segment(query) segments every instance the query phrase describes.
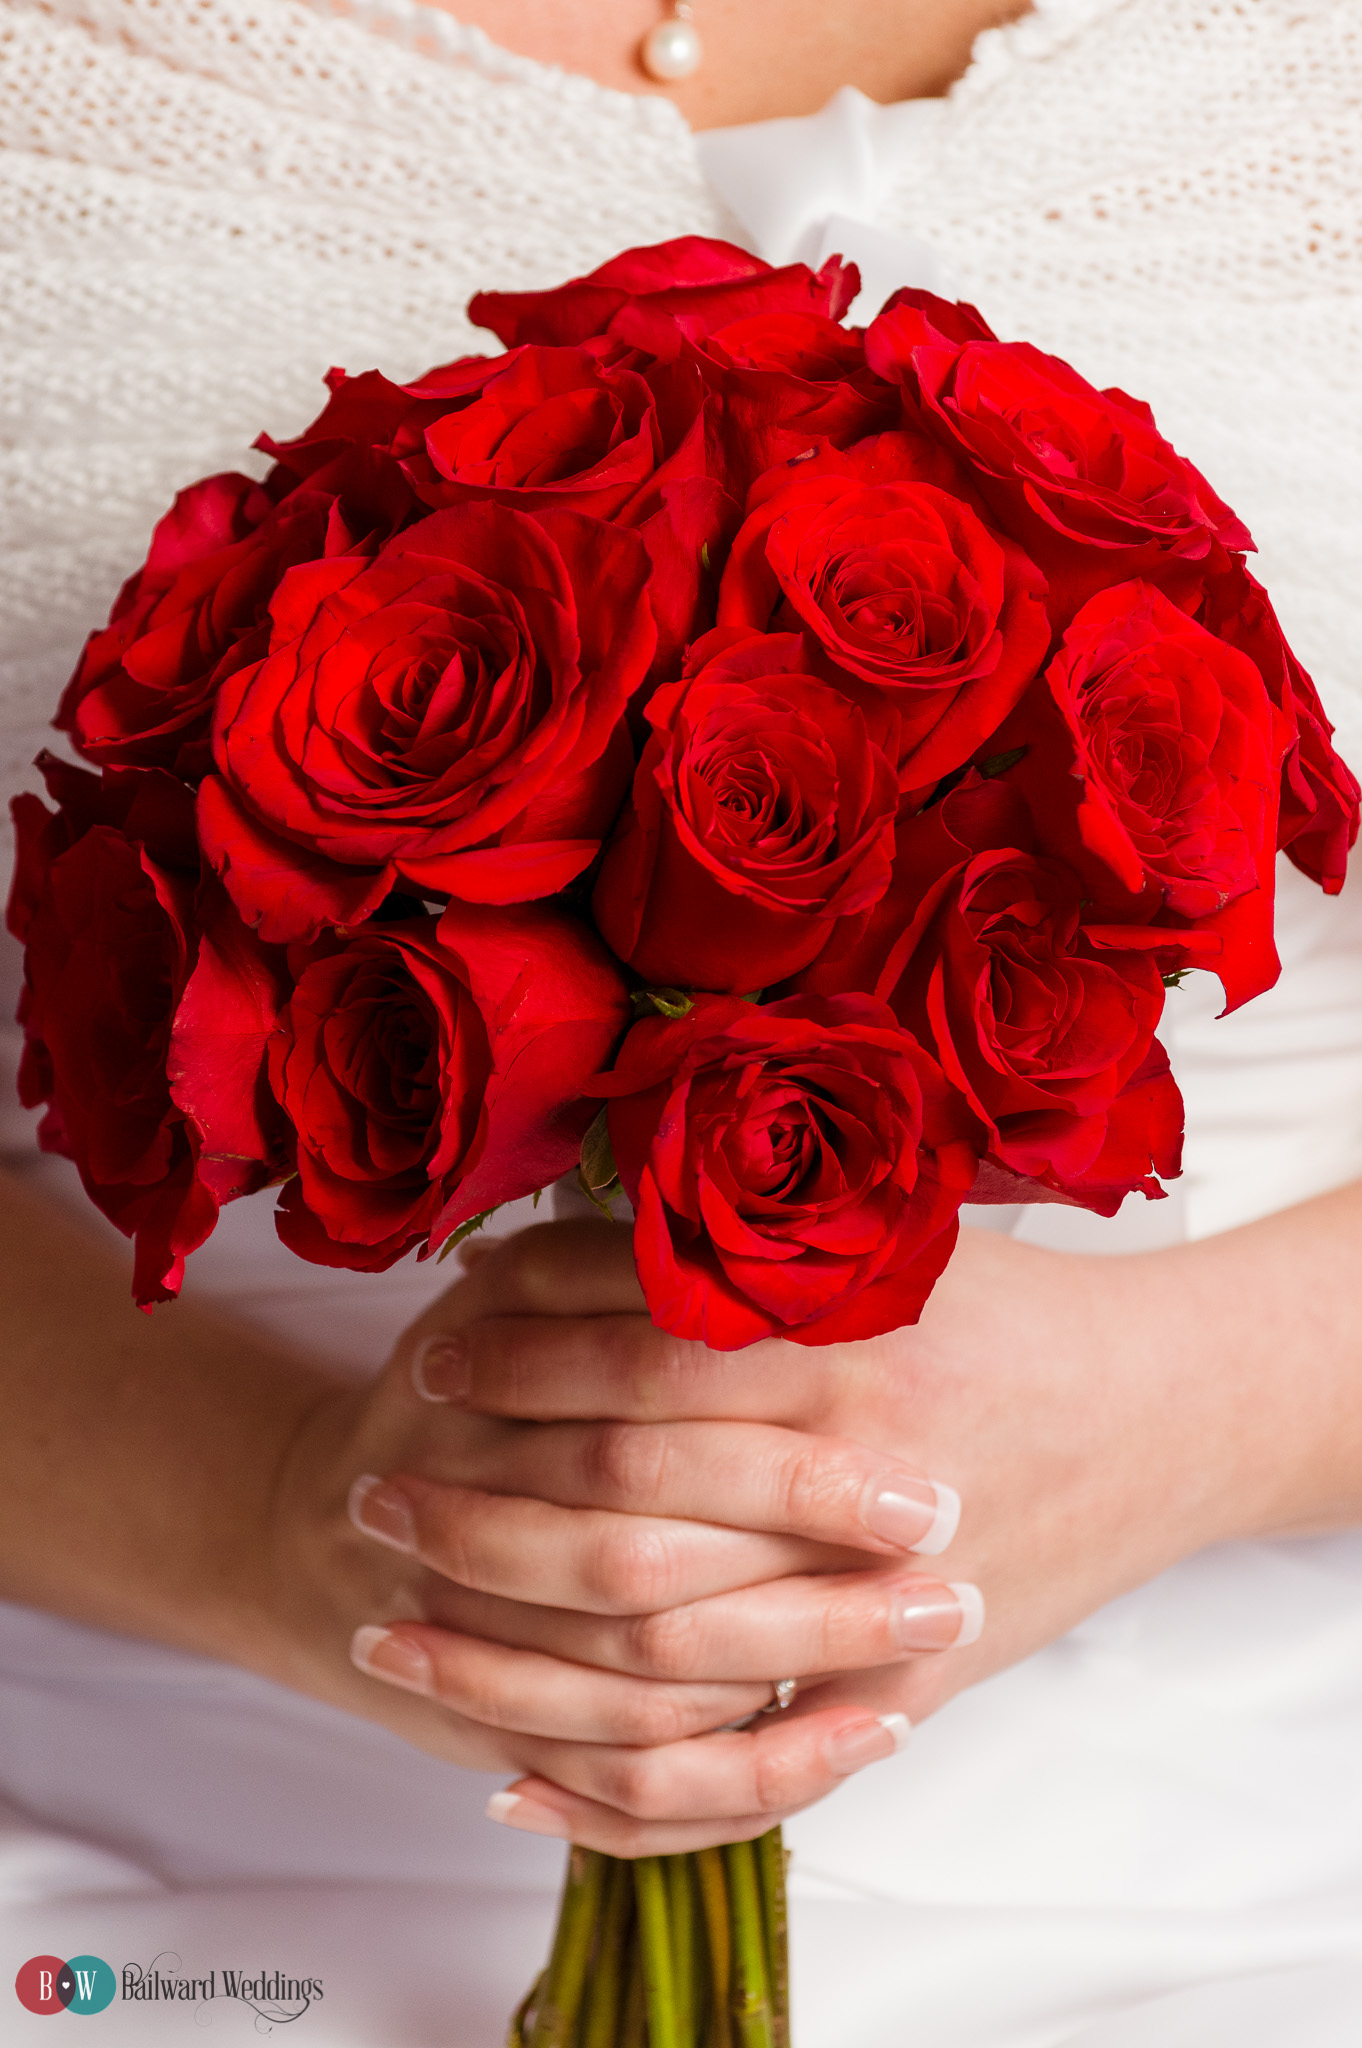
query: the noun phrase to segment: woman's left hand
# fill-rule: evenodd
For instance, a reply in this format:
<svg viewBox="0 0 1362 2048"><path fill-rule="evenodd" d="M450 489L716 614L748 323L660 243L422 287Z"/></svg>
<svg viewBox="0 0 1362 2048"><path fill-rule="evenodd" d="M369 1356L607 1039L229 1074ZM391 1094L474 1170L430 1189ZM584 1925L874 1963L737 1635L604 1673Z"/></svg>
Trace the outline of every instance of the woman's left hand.
<svg viewBox="0 0 1362 2048"><path fill-rule="evenodd" d="M539 1227L480 1258L473 1279L442 1305L421 1357L421 1390L476 1412L550 1426L526 1432L518 1486L560 1506L827 1536L833 1547L809 1569L626 1618L491 1601L454 1589L449 1623L468 1636L684 1686L798 1676L801 1698L782 1725L839 1703L919 1721L956 1692L1062 1634L1095 1608L1209 1542L1273 1523L1273 1460L1238 1385L1232 1340L1221 1357L1206 1347L1203 1293L1217 1273L1212 1299L1234 1274L1207 1246L1116 1259L1060 1256L969 1230L917 1326L871 1342L811 1349L775 1340L723 1355L657 1333L644 1315L627 1231L586 1224ZM576 1769L520 1779L501 1818L622 1854L654 1853L725 1837L737 1815L717 1810L721 1737L702 1735L637 1752L612 1806L572 1788ZM866 1470L849 1445L950 1483L965 1501L958 1535L941 1563L891 1557L867 1529L862 1557L853 1547ZM945 1656L913 1654L967 1637L978 1604L944 1599L945 1578L982 1589L990 1617L978 1640ZM427 1482L395 1477L420 1516ZM770 1820L793 1806L772 1783ZM925 1573L939 1574L924 1605L914 1594Z"/></svg>

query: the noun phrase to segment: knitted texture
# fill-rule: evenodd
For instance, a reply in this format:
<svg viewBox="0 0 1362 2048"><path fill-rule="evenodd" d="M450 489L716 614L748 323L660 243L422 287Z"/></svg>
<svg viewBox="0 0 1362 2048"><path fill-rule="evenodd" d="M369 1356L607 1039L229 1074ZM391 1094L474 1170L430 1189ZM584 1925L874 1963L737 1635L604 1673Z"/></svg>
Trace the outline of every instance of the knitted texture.
<svg viewBox="0 0 1362 2048"><path fill-rule="evenodd" d="M1362 6L1355 0L1075 0L980 38L970 72L912 133L887 206L896 224L944 251L958 287L1005 337L1029 339L1070 359L1085 376L1148 400L1163 430L1245 519L1261 551L1254 565L1335 721L1344 757L1362 769L1362 216Z"/></svg>
<svg viewBox="0 0 1362 2048"><path fill-rule="evenodd" d="M316 411L329 364L407 374L480 345L462 310L473 289L547 284L590 267L621 246L686 232L734 233L702 180L685 123L665 99L623 95L497 49L479 32L403 0L343 14L322 0L0 0L0 545L0 781L18 787L83 637L142 554L151 524L180 485L205 471L249 466L248 445L262 427L285 437ZM1068 354L1085 374L1137 392L1257 533L1264 576L1356 759L1362 756L1362 497L1362 234L1358 201L1362 26L1356 0L1052 0L1026 21L980 38L970 70L948 99L931 106L888 198L884 222L942 246L962 286L998 328Z"/></svg>

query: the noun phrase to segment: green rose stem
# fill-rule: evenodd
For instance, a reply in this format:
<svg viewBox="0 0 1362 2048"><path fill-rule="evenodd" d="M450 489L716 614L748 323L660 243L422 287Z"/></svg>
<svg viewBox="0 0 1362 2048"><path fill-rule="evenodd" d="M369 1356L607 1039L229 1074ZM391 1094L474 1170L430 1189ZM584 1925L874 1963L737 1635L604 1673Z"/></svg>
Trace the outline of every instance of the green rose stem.
<svg viewBox="0 0 1362 2048"><path fill-rule="evenodd" d="M660 1857L640 1857L634 1863L635 1892L648 2022L649 2048L690 2048L680 2038L677 2023L677 2001L666 1881Z"/></svg>
<svg viewBox="0 0 1362 2048"><path fill-rule="evenodd" d="M728 1879L731 1913L734 1982L732 2000L738 2048L774 2048L764 1919L757 1859L751 1841L726 1845L723 1854Z"/></svg>
<svg viewBox="0 0 1362 2048"><path fill-rule="evenodd" d="M619 1860L573 1846L548 1967L514 2016L507 2048L789 2048L785 1857L779 1828L757 1840L675 1856Z"/></svg>
<svg viewBox="0 0 1362 2048"><path fill-rule="evenodd" d="M676 2032L678 2048L698 2048L697 2023L701 1986L698 1978L693 1859L685 1854L663 1858L667 1887L667 1901L670 1918L676 2009Z"/></svg>
<svg viewBox="0 0 1362 2048"><path fill-rule="evenodd" d="M530 2048L574 2048L578 2015L585 1987L593 1937L600 1908L606 1859L601 1854L574 1846L570 1851L567 1879L546 1979L537 2007L529 2040Z"/></svg>
<svg viewBox="0 0 1362 2048"><path fill-rule="evenodd" d="M626 1993L620 2037L620 2048L647 2048L647 2020L644 1983L639 1942L635 1940L631 1943L629 1980Z"/></svg>
<svg viewBox="0 0 1362 2048"><path fill-rule="evenodd" d="M727 1887L722 1854L716 1847L697 1851L694 1859L707 1938L711 2000L711 2030L708 2048L732 2048L732 2032L730 2008L731 1944Z"/></svg>
<svg viewBox="0 0 1362 2048"><path fill-rule="evenodd" d="M634 1898L632 1871L628 1863L620 1859L606 1858L605 1892L587 1989L581 2048L616 2048L626 1990L626 1968L635 1949L630 1938Z"/></svg>
<svg viewBox="0 0 1362 2048"><path fill-rule="evenodd" d="M786 1859L781 1829L775 1828L759 1838L756 1847L759 1870L771 1994L774 2039L777 2048L789 2048L788 1930L786 1892Z"/></svg>

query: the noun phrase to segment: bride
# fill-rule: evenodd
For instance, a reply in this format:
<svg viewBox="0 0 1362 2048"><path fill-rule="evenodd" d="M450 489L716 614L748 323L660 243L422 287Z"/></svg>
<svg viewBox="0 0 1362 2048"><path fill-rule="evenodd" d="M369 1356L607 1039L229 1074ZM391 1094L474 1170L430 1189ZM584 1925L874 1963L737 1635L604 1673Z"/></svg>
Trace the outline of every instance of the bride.
<svg viewBox="0 0 1362 2048"><path fill-rule="evenodd" d="M1170 1200L1105 1224L1074 1211L982 1212L971 1230L917 1329L819 1353L771 1343L720 1361L661 1341L641 1316L625 1232L569 1218L478 1253L458 1286L430 1266L377 1279L303 1268L275 1244L266 1199L229 1210L175 1310L135 1317L121 1241L96 1234L68 1171L7 1111L0 1471L0 1927L12 1977L30 1957L106 1957L120 1978L104 2037L141 2046L191 2024L185 2009L138 2002L151 1968L192 1979L237 1962L325 1986L299 2021L315 2043L489 2048L543 1951L564 1836L628 1855L732 1838L792 1813L799 2048L910 2041L924 2048L1342 2048L1362 2019L1362 905L1356 885L1329 901L1282 869L1279 988L1228 1021L1206 975L1170 995L1165 1036L1188 1103L1187 1172ZM708 232L785 261L843 251L863 267L862 315L903 280L972 298L991 322L1139 395L1256 533L1263 576L1355 763L1362 759L1362 252L1356 146L1362 18L1349 0L1049 0L1013 23L997 0L696 0L699 67L675 84L645 78L636 53L665 7L466 0L459 17L394 0L3 0L4 460L3 755L18 788L75 655L175 488L309 417L330 362L404 376L481 344L461 310L473 290L553 284L629 244ZM801 1681L792 1711L713 1733L763 1705L786 1674Z"/></svg>

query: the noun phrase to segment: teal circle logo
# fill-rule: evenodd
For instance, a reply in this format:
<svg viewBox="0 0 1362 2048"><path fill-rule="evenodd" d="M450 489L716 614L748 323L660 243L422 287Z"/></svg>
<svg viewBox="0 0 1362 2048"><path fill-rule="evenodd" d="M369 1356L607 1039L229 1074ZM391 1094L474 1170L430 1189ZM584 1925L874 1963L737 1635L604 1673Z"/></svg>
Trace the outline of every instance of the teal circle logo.
<svg viewBox="0 0 1362 2048"><path fill-rule="evenodd" d="M117 1983L113 1969L102 1959L92 1955L80 1955L64 1962L52 1956L36 1956L22 1966L16 1977L15 1988L19 2001L30 2012L41 2015L54 2015L62 2010L85 2016L105 2010L116 1995Z"/></svg>
<svg viewBox="0 0 1362 2048"><path fill-rule="evenodd" d="M71 1959L64 1966L64 1976L70 1980L71 1994L66 2010L76 2014L93 2014L105 2010L116 1995L117 1983L113 1968L102 1959L92 1955L82 1955Z"/></svg>

